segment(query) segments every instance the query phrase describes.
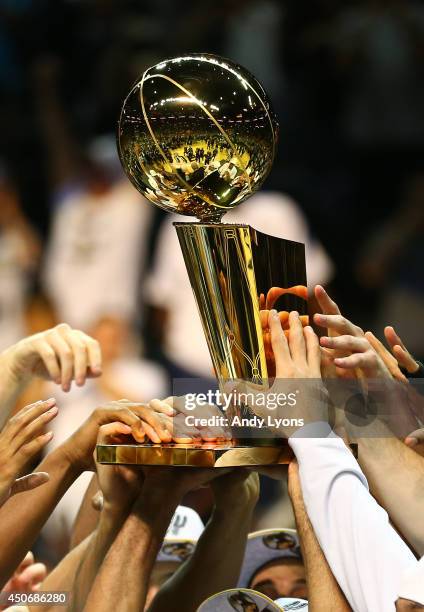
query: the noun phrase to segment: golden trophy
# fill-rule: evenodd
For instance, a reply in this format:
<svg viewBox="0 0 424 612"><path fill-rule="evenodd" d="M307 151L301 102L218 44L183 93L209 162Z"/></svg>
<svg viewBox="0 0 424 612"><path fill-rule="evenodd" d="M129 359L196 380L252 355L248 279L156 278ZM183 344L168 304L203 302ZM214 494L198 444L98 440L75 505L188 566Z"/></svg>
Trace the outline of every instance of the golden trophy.
<svg viewBox="0 0 424 612"><path fill-rule="evenodd" d="M260 187L271 169L275 153L278 127L265 91L256 79L244 69L228 60L208 54L192 54L164 61L146 70L124 101L118 125L118 150L123 168L134 186L154 204L168 211L196 217L198 222L179 222L175 225L219 385L223 386L231 379L263 385L272 377L272 354L266 328L268 310L276 308L284 325L292 309L307 319L307 295L304 245L264 234L247 225L220 223L225 212L237 206ZM98 461L105 463L185 465L208 467L280 462L290 455L287 442L250 428L239 428L231 441L197 444L146 444L98 445ZM226 416L250 414L248 405L233 405Z"/></svg>

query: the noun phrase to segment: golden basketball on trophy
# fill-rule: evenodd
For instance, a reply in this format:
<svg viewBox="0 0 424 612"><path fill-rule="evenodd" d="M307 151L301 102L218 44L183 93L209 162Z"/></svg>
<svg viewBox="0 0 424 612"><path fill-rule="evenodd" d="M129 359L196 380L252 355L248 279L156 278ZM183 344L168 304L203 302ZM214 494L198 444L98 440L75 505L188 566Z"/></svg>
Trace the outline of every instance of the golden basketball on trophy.
<svg viewBox="0 0 424 612"><path fill-rule="evenodd" d="M239 380L262 386L273 376L272 353L266 328L269 309L278 309L283 328L290 311L297 310L305 319L307 315L306 269L304 245L264 234L247 225L220 223L225 212L239 205L260 187L271 170L276 148L278 125L263 87L249 72L228 60L208 54L192 54L164 61L146 70L124 101L118 125L118 149L122 165L130 181L152 203L167 211L197 218L198 222L177 222L175 226L200 315L218 383L222 388L228 381ZM213 444L164 444L102 445L98 447L98 459L105 463L219 466L280 462L285 442L241 427L230 442ZM248 405L233 405L227 412L227 416L235 414L249 415Z"/></svg>

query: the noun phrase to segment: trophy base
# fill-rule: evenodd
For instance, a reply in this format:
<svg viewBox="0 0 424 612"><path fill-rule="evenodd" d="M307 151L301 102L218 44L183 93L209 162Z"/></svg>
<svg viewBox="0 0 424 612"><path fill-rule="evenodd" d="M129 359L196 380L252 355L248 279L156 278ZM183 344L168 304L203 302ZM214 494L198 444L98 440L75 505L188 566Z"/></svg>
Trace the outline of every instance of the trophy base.
<svg viewBox="0 0 424 612"><path fill-rule="evenodd" d="M200 444L172 444L119 444L115 445L109 444L99 444L96 448L98 462L102 464L125 465L189 466L203 468L215 468L268 465L289 463L293 456L292 452L287 443L282 446L249 446L241 444L206 443Z"/></svg>

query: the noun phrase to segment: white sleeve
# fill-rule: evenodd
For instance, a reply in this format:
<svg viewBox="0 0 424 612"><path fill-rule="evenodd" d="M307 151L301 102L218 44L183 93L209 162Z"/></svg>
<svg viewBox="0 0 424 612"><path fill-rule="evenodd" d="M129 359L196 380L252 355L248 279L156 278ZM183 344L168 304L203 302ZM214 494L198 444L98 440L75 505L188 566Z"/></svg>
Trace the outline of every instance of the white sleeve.
<svg viewBox="0 0 424 612"><path fill-rule="evenodd" d="M369 492L367 481L356 460L340 438L332 433L327 424L318 424L327 430L320 434L327 437L297 437L308 435L303 427L289 442L298 460L305 505L318 540L334 575L350 604L355 612L394 612L402 571L417 562L413 554L390 524L387 513L374 499Z"/></svg>

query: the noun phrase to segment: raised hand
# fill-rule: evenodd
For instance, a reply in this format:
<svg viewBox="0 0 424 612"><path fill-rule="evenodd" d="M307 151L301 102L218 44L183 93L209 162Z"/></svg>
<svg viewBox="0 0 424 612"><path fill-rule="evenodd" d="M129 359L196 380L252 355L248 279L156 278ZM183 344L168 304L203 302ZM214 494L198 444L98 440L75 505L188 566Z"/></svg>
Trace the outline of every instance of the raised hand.
<svg viewBox="0 0 424 612"><path fill-rule="evenodd" d="M252 395L253 399L249 406L255 415L266 420L268 427L283 437L289 437L300 427L304 424L328 420L327 395L321 380L321 353L318 338L310 326L303 327L298 313L294 311L289 314L289 333L287 338L276 310L271 310L269 316L269 325L272 348L274 354L276 367L276 377L269 391L245 384L246 388ZM294 403L282 403L276 412L270 410L262 398L264 394L275 399L276 397L295 398Z"/></svg>
<svg viewBox="0 0 424 612"><path fill-rule="evenodd" d="M321 337L320 342L321 346L327 349L331 349L340 354L345 354L348 356L340 357L334 357L334 365L338 368L354 371L360 369L367 378L392 378L392 375L383 360L365 335L361 336L346 335L342 335L337 337Z"/></svg>
<svg viewBox="0 0 424 612"><path fill-rule="evenodd" d="M17 477L31 459L37 455L46 446L53 436L53 432L42 433L46 425L57 415L58 411L54 398L46 401L41 401L27 406L14 415L6 424L0 434L0 506L11 496L20 492L35 488L46 482L49 477L45 472L34 473L18 478Z"/></svg>
<svg viewBox="0 0 424 612"><path fill-rule="evenodd" d="M206 418L223 416L217 406L211 404L195 406L194 410L189 410L186 405L186 396L171 396L163 400L154 399L149 404L150 407L156 410L164 409L164 407L172 408L175 416L171 416L171 422L170 429L173 441L177 443L208 442L213 442L219 440L225 441L231 439L232 435L230 429L215 425L212 427L204 426L200 424L196 427L190 426L186 423L186 416L193 416Z"/></svg>
<svg viewBox="0 0 424 612"><path fill-rule="evenodd" d="M130 427L132 438L139 443L145 441L146 434L155 442L171 442L171 436L167 428L166 416L174 415L174 411L169 406L161 408L162 412L154 410L145 404L138 404L124 399L116 402L112 402L96 409L80 427L62 446L62 450L68 458L71 464L84 470L95 470L95 464L93 460L93 454L97 439L99 428L103 425L118 421Z"/></svg>
<svg viewBox="0 0 424 612"><path fill-rule="evenodd" d="M365 337L376 352L382 360L393 378L403 382L407 382L407 378L402 372L399 366L397 359L393 355L373 333L369 331L365 332Z"/></svg>
<svg viewBox="0 0 424 612"><path fill-rule="evenodd" d="M408 351L401 339L392 326L387 326L384 331L386 339L390 347L392 352L400 367L404 368L410 374L416 373L419 369L419 364Z"/></svg>
<svg viewBox="0 0 424 612"><path fill-rule="evenodd" d="M30 593L37 592L40 588L41 584L47 575L47 567L42 563L36 563L32 552L28 552L19 566L14 573L11 579L5 584L1 590L9 592ZM7 608L0 605L0 610L4 610Z"/></svg>
<svg viewBox="0 0 424 612"><path fill-rule="evenodd" d="M2 353L3 367L7 368L17 382L29 380L33 376L38 376L53 381L62 386L63 391L69 391L73 379L77 385L82 386L87 378L101 376L101 351L98 342L81 331L72 329L69 325L63 323L51 329L36 334L23 339Z"/></svg>

